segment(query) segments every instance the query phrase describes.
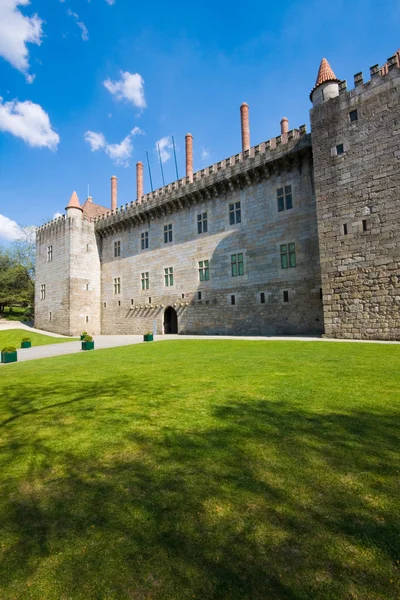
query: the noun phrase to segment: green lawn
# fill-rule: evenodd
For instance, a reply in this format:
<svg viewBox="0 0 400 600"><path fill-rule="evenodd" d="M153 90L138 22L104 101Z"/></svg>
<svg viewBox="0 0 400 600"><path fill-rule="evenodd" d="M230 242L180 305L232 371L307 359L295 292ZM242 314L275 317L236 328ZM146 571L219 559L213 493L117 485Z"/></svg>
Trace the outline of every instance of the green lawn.
<svg viewBox="0 0 400 600"><path fill-rule="evenodd" d="M31 339L32 346L47 345L73 341L79 338L59 338L37 333L24 329L12 329L0 331L0 350L7 346L13 346L20 349L22 338L27 337Z"/></svg>
<svg viewBox="0 0 400 600"><path fill-rule="evenodd" d="M0 369L0 598L4 600L190 600L394 600L400 598L400 459L400 346L372 344L187 340L145 344L10 365Z"/></svg>

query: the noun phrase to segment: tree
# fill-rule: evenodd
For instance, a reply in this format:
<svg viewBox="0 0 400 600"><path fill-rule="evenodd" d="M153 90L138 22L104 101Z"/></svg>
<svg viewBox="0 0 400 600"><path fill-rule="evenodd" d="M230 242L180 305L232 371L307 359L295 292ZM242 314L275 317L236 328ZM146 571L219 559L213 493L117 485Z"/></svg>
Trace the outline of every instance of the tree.
<svg viewBox="0 0 400 600"><path fill-rule="evenodd" d="M35 233L33 228L21 229L20 237L16 240L6 249L0 249L0 313L3 313L6 306L12 307L14 305L26 306L33 305L34 299L35 255L35 243L34 239Z"/></svg>

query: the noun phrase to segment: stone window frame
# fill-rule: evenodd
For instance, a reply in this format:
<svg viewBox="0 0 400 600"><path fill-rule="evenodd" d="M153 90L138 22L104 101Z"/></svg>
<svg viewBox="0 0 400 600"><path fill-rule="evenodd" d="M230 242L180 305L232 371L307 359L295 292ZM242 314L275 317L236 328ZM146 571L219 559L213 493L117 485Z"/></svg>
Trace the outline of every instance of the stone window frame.
<svg viewBox="0 0 400 600"><path fill-rule="evenodd" d="M120 295L121 293L121 278L120 276L118 277L114 277L113 280L113 295Z"/></svg>
<svg viewBox="0 0 400 600"><path fill-rule="evenodd" d="M47 246L47 262L52 262L53 258L53 245L51 244Z"/></svg>
<svg viewBox="0 0 400 600"><path fill-rule="evenodd" d="M292 183L284 183L276 188L277 208L277 212L280 213L285 212L289 210L293 210L293 188ZM283 202L280 204L280 200ZM291 199L288 201L289 197Z"/></svg>
<svg viewBox="0 0 400 600"><path fill-rule="evenodd" d="M285 305L286 304L290 302L290 299L289 290L282 290L282 301Z"/></svg>
<svg viewBox="0 0 400 600"><path fill-rule="evenodd" d="M349 116L349 123L352 124L358 121L359 119L358 113L358 109L355 108L355 109L350 110L348 114ZM355 113L355 118L352 118L352 114L353 116Z"/></svg>
<svg viewBox="0 0 400 600"><path fill-rule="evenodd" d="M142 251L149 249L149 230L148 230L141 232L140 243L141 252Z"/></svg>
<svg viewBox="0 0 400 600"><path fill-rule="evenodd" d="M150 283L149 273L148 271L146 272L141 272L140 277L141 287L141 291L145 291L149 289Z"/></svg>
<svg viewBox="0 0 400 600"><path fill-rule="evenodd" d="M286 270L292 268L297 268L297 259L296 252L297 254L296 245L296 241L281 241L279 244L280 270ZM294 256L294 264L291 264L291 257ZM285 262L284 257L286 257L287 263L285 267L284 265ZM290 247L294 247L291 249Z"/></svg>
<svg viewBox="0 0 400 600"><path fill-rule="evenodd" d="M243 277L245 274L245 252L241 251L230 254L230 277ZM236 267L236 273L233 272L235 271L234 267ZM235 259L232 258L235 257ZM239 271L242 270L242 272Z"/></svg>
<svg viewBox="0 0 400 600"><path fill-rule="evenodd" d="M114 258L120 258L121 254L121 240L115 240L113 245L114 253Z"/></svg>
<svg viewBox="0 0 400 600"><path fill-rule="evenodd" d="M196 221L197 231L197 235L202 235L206 233L208 233L208 211L201 211L201 212L197 214Z"/></svg>
<svg viewBox="0 0 400 600"><path fill-rule="evenodd" d="M163 267L164 275L164 287L173 287L174 285L174 268L173 266Z"/></svg>
<svg viewBox="0 0 400 600"><path fill-rule="evenodd" d="M340 158L345 156L348 150L348 146L347 142L343 141L340 141L331 148L331 157L333 157ZM343 147L343 151L339 153L338 152L338 148L341 148L339 147Z"/></svg>
<svg viewBox="0 0 400 600"><path fill-rule="evenodd" d="M164 225L164 244L171 243L173 242L173 224L171 223L169 223Z"/></svg>
<svg viewBox="0 0 400 600"><path fill-rule="evenodd" d="M45 300L46 298L46 285L44 282L40 287L40 298L41 300Z"/></svg>
<svg viewBox="0 0 400 600"><path fill-rule="evenodd" d="M229 225L231 226L238 225L242 224L243 220L243 209L241 200L236 200L228 203L228 209Z"/></svg>
<svg viewBox="0 0 400 600"><path fill-rule="evenodd" d="M210 281L210 260L208 259L203 259L198 261L197 265L198 275L198 281L202 283Z"/></svg>

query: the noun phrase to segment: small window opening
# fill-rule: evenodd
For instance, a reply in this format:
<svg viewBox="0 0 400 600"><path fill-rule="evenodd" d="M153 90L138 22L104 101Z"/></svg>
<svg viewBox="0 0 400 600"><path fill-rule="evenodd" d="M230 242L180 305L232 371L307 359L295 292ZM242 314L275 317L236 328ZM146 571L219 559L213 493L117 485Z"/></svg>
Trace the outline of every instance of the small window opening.
<svg viewBox="0 0 400 600"><path fill-rule="evenodd" d="M353 122L358 120L358 111L356 110L354 110L350 112L349 115L350 122Z"/></svg>
<svg viewBox="0 0 400 600"><path fill-rule="evenodd" d="M344 153L344 147L343 143L336 145L336 151L337 155L340 155Z"/></svg>
<svg viewBox="0 0 400 600"><path fill-rule="evenodd" d="M104 309L105 308L107 307L107 303L105 301L103 304Z"/></svg>
<svg viewBox="0 0 400 600"><path fill-rule="evenodd" d="M235 305L236 303L236 299L235 295L231 295L231 305Z"/></svg>
<svg viewBox="0 0 400 600"><path fill-rule="evenodd" d="M321 287L320 290L320 299L323 299L323 292Z"/></svg>
<svg viewBox="0 0 400 600"><path fill-rule="evenodd" d="M89 252L90 246L89 248L89 244L86 244L86 251Z"/></svg>
<svg viewBox="0 0 400 600"><path fill-rule="evenodd" d="M53 313L49 312L49 321L52 321L52 314Z"/></svg>
<svg viewBox="0 0 400 600"><path fill-rule="evenodd" d="M131 299L131 306L135 305L134 304L134 299Z"/></svg>
<svg viewBox="0 0 400 600"><path fill-rule="evenodd" d="M148 303L151 304L151 297L148 297Z"/></svg>
<svg viewBox="0 0 400 600"><path fill-rule="evenodd" d="M88 283L86 283L86 291L89 291L89 287L90 287Z"/></svg>
<svg viewBox="0 0 400 600"><path fill-rule="evenodd" d="M185 296L185 295L183 292L181 296L182 298L183 300Z"/></svg>
<svg viewBox="0 0 400 600"><path fill-rule="evenodd" d="M202 292L200 291L198 292L197 293L197 299L201 301L202 299Z"/></svg>
<svg viewBox="0 0 400 600"><path fill-rule="evenodd" d="M262 292L260 294L260 302L261 304L265 304L265 294L266 293Z"/></svg>
<svg viewBox="0 0 400 600"><path fill-rule="evenodd" d="M286 289L284 292L283 290L283 301L286 303L290 302L289 301L289 293Z"/></svg>
<svg viewBox="0 0 400 600"><path fill-rule="evenodd" d="M86 323L90 322L89 321L89 316L86 316L85 319Z"/></svg>
<svg viewBox="0 0 400 600"><path fill-rule="evenodd" d="M348 233L348 229L347 224L343 224L343 231L344 235L347 235Z"/></svg>
<svg viewBox="0 0 400 600"><path fill-rule="evenodd" d="M118 301L118 306L121 306L121 301Z"/></svg>
<svg viewBox="0 0 400 600"><path fill-rule="evenodd" d="M362 229L364 232L367 231L368 227L367 226L367 220L363 219L365 220L362 220Z"/></svg>

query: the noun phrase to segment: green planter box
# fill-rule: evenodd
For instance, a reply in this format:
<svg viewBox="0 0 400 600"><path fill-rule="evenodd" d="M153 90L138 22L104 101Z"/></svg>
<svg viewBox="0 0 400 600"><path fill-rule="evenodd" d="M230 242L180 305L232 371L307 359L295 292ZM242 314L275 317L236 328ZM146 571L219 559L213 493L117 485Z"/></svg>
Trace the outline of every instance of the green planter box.
<svg viewBox="0 0 400 600"><path fill-rule="evenodd" d="M1 356L1 362L3 363L7 363L16 362L17 360L17 351L14 352L4 353L2 351Z"/></svg>
<svg viewBox="0 0 400 600"><path fill-rule="evenodd" d="M21 348L31 348L31 342L29 341L25 341L21 342Z"/></svg>
<svg viewBox="0 0 400 600"><path fill-rule="evenodd" d="M89 342L87 341L82 341L82 350L93 350L94 348L94 341Z"/></svg>
<svg viewBox="0 0 400 600"><path fill-rule="evenodd" d="M153 334L145 334L144 337L144 341L147 342L153 341Z"/></svg>

